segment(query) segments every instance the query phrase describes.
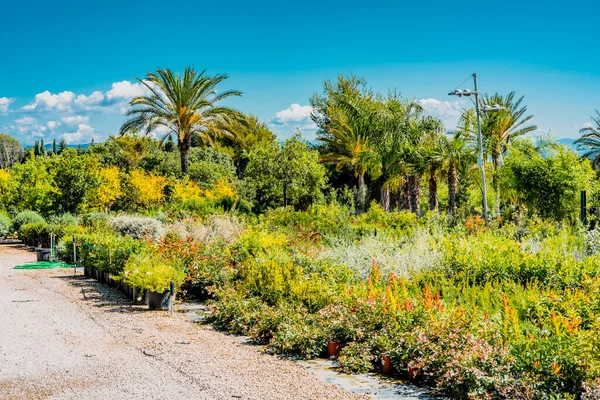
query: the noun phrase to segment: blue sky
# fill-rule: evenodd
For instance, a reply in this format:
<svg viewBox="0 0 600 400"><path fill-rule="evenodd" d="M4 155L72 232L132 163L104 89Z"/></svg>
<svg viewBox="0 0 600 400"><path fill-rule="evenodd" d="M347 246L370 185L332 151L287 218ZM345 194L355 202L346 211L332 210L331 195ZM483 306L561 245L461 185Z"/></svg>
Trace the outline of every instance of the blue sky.
<svg viewBox="0 0 600 400"><path fill-rule="evenodd" d="M314 134L309 105L310 94L320 90L323 81L349 72L365 78L374 90L384 92L394 87L407 97L422 99L428 112L441 118L452 129L461 108L469 104L446 95L473 72L480 74L480 91L505 93L514 90L524 98L542 133L550 130L557 138L574 137L589 121L594 109L600 109L600 26L597 22L600 6L596 1L573 1L560 5L549 2L452 2L432 0L428 2L353 2L349 1L257 2L152 1L48 2L34 1L24 2L8 1L3 4L0 38L0 132L10 133L27 145L43 137L47 141L63 138L72 143L102 140L119 128L128 99L141 92L134 79L159 66L181 71L186 65L231 76L222 87L243 90L244 96L227 104L262 118L282 138L299 127L309 139Z"/></svg>

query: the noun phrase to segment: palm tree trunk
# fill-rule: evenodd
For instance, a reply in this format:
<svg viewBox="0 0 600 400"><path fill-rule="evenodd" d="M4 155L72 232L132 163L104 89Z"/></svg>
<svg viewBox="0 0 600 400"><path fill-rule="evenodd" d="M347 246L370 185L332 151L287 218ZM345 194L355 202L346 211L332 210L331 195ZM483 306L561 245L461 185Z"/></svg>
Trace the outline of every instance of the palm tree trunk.
<svg viewBox="0 0 600 400"><path fill-rule="evenodd" d="M365 178L364 174L359 174L358 177L358 187L360 187L364 185L365 183Z"/></svg>
<svg viewBox="0 0 600 400"><path fill-rule="evenodd" d="M385 187L381 187L381 206L384 210L385 211L389 211L390 205L390 189Z"/></svg>
<svg viewBox="0 0 600 400"><path fill-rule="evenodd" d="M438 191L437 172L433 167L430 171L429 184L429 209L432 211L438 211L439 205Z"/></svg>
<svg viewBox="0 0 600 400"><path fill-rule="evenodd" d="M409 188L410 208L412 212L419 216L420 216L420 209L419 205L420 201L420 180L418 176L414 175L409 175Z"/></svg>
<svg viewBox="0 0 600 400"><path fill-rule="evenodd" d="M456 164L454 160L450 160L448 168L448 177L447 181L448 189L448 212L451 216L454 213L456 205L456 193L457 189L458 179Z"/></svg>
<svg viewBox="0 0 600 400"><path fill-rule="evenodd" d="M497 158L496 157L493 161L494 171L492 179L492 184L494 189L495 195L495 215L497 219L500 215L500 184L498 175L499 163Z"/></svg>
<svg viewBox="0 0 600 400"><path fill-rule="evenodd" d="M402 186L402 209L405 210L409 210L411 209L410 202L410 185L408 181L408 177L407 176L404 183Z"/></svg>
<svg viewBox="0 0 600 400"><path fill-rule="evenodd" d="M180 156L181 162L181 169L183 174L186 175L188 174L189 166L189 152L191 145L191 143L184 141L183 141L179 143Z"/></svg>

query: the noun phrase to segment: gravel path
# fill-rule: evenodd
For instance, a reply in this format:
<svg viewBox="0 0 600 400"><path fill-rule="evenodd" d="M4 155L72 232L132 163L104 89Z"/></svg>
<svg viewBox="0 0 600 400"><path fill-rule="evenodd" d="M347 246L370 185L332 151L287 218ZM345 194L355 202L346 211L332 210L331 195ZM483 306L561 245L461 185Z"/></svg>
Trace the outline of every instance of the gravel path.
<svg viewBox="0 0 600 400"><path fill-rule="evenodd" d="M0 245L0 398L5 399L217 399L350 399L358 397L326 383L294 363L261 353L257 347L245 344L241 338L224 334L193 323L186 314L177 313L171 318L168 313L148 311L142 307L134 306L119 293L86 278L72 276L72 270L14 270L12 266L34 260L35 255L12 246Z"/></svg>

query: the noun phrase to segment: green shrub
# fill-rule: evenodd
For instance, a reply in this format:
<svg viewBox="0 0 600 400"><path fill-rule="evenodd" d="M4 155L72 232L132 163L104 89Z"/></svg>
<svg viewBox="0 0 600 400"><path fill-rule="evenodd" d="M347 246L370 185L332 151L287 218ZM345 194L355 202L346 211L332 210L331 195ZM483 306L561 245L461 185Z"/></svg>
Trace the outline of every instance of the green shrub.
<svg viewBox="0 0 600 400"><path fill-rule="evenodd" d="M185 278L185 274L181 268L172 260L166 259L157 254L150 252L143 252L133 255L128 259L123 271L118 277L130 286L153 292L161 293L169 289L171 280L175 283L176 288L180 287Z"/></svg>
<svg viewBox="0 0 600 400"><path fill-rule="evenodd" d="M352 342L342 348L338 359L340 371L347 373L362 373L371 371L373 369L373 365L375 358L371 353L371 348L368 343Z"/></svg>
<svg viewBox="0 0 600 400"><path fill-rule="evenodd" d="M103 224L107 222L109 218L109 214L102 212L94 212L87 214L83 215L82 220L83 224L87 227L92 227Z"/></svg>
<svg viewBox="0 0 600 400"><path fill-rule="evenodd" d="M24 225L32 223L38 223L45 222L45 219L35 211L31 211L22 211L16 215L13 221L13 230L18 232L21 228Z"/></svg>
<svg viewBox="0 0 600 400"><path fill-rule="evenodd" d="M68 226L73 225L78 225L79 223L78 217L68 212L60 215L55 216L51 216L48 220L49 224L64 225Z"/></svg>
<svg viewBox="0 0 600 400"><path fill-rule="evenodd" d="M201 189L211 189L220 181L227 179L233 179L235 176L233 172L228 168L222 165L211 162L203 161L191 162L189 168L189 175L190 179L197 183Z"/></svg>
<svg viewBox="0 0 600 400"><path fill-rule="evenodd" d="M9 217L5 215L0 213L0 239L4 238L10 234L11 232L12 223Z"/></svg>
<svg viewBox="0 0 600 400"><path fill-rule="evenodd" d="M38 222L34 223L29 223L22 225L18 233L19 235L19 239L23 240L32 244L35 246L41 245L44 247L49 247L50 237L49 239L48 224L45 222Z"/></svg>
<svg viewBox="0 0 600 400"><path fill-rule="evenodd" d="M133 254L138 253L149 246L146 242L133 239L129 236L123 236L105 231L98 231L82 235L79 241L78 252L81 264L84 267L95 268L110 273L114 276L119 275L123 270L128 260ZM68 237L64 239L68 242Z"/></svg>

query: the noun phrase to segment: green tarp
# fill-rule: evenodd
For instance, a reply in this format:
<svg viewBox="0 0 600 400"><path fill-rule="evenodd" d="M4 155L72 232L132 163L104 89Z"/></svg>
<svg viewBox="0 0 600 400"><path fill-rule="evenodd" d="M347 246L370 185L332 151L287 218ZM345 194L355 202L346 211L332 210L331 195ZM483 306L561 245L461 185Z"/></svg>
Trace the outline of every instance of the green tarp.
<svg viewBox="0 0 600 400"><path fill-rule="evenodd" d="M19 265L15 266L14 269L43 269L64 268L68 268L73 267L63 262L57 262L44 261L40 262L36 262Z"/></svg>

